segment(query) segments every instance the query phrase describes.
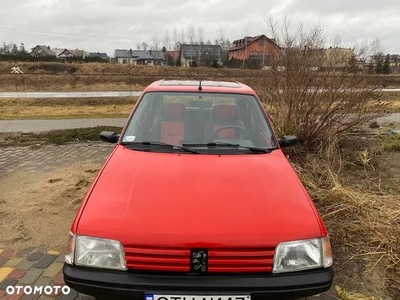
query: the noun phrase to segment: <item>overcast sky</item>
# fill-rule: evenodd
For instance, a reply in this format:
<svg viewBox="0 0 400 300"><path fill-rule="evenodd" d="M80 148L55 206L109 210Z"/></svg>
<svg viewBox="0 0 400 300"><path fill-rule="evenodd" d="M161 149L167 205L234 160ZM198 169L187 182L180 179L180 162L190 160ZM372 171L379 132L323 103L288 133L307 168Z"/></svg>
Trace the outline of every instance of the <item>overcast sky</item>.
<svg viewBox="0 0 400 300"><path fill-rule="evenodd" d="M145 42L152 44L156 36L162 43L168 30L172 42L174 27L180 34L182 29L186 32L191 23L196 29L202 27L204 31L204 39L213 41L220 36L222 27L225 37L232 41L248 35L252 36L262 34L271 35L265 19L270 15L279 20L284 16L289 17L293 25L301 21L308 25L321 23L327 35L331 38L338 35L343 35L343 39L349 44L371 41L379 38L384 53L400 54L400 0L229 0L79 0L1 0L0 19L0 42L24 43L27 49L39 44L61 48L82 49L93 52L106 52L113 57L115 49L136 48L138 43Z"/></svg>

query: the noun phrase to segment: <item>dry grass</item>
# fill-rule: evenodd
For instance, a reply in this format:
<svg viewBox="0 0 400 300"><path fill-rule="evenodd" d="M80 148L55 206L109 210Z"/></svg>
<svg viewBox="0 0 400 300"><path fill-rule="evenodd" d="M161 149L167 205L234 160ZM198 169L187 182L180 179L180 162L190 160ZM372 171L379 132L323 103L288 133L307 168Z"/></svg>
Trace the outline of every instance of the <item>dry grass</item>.
<svg viewBox="0 0 400 300"><path fill-rule="evenodd" d="M336 282L345 289L351 292L362 293L377 297L400 296L400 219L398 173L400 165L400 152L390 156L376 150L381 148L379 144L375 148L370 146L372 141L360 144L352 138L347 144L340 147L334 142L332 147L313 155L309 155L300 159L293 158L293 164L305 185L312 196L330 232L334 250L336 275ZM391 163L393 168L388 168L387 163ZM358 299L345 296L343 299Z"/></svg>
<svg viewBox="0 0 400 300"><path fill-rule="evenodd" d="M380 112L387 113L399 113L400 111L400 93L396 92L392 92L388 93L389 92L381 93L378 92L373 94L374 95L370 98L368 102L371 107L373 106L380 105ZM271 105L266 99L263 103L264 107L267 111L271 111Z"/></svg>
<svg viewBox="0 0 400 300"><path fill-rule="evenodd" d="M371 99L371 103L372 105L377 103L378 102L382 103L385 107L385 111L393 113L397 113L400 112L400 93L398 92L387 92L383 93L375 93L373 99Z"/></svg>
<svg viewBox="0 0 400 300"><path fill-rule="evenodd" d="M350 293L341 288L337 286L335 288L340 299L345 300L374 300L381 299L383 298L378 298L359 293L353 292Z"/></svg>
<svg viewBox="0 0 400 300"><path fill-rule="evenodd" d="M153 81L161 79L199 79L200 77L204 79L216 80L239 81L254 87L261 83L260 79L269 75L267 71L260 70L233 69L223 68L218 69L210 68L167 67L149 66L131 66L115 64L85 63L67 63L37 62L33 63L21 62L14 63L4 62L0 62L0 91L80 91L84 90L88 91L121 90L141 90ZM400 87L400 75L394 75L392 76L382 76L376 79L376 85L388 87ZM25 75L20 75L10 74L11 67L15 67L17 65L24 71Z"/></svg>
<svg viewBox="0 0 400 300"><path fill-rule="evenodd" d="M21 119L55 119L90 118L124 118L128 116L132 108L132 105L123 105L119 106L115 105L91 106L68 106L67 111L63 105L57 105L59 106L41 107L30 107L28 110L24 107L16 107L0 108L0 119L6 120Z"/></svg>
<svg viewBox="0 0 400 300"><path fill-rule="evenodd" d="M81 118L127 118L137 100L137 97L127 97L125 98L87 98L77 99L73 98L37 99L4 99L0 98L0 119L4 120L19 119L58 119Z"/></svg>

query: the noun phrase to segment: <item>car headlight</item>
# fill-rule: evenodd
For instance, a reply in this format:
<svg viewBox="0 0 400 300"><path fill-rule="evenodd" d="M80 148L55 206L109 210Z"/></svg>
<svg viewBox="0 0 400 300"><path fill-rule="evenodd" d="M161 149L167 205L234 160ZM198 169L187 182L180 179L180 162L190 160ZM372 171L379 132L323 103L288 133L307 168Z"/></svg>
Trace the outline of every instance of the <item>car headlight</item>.
<svg viewBox="0 0 400 300"><path fill-rule="evenodd" d="M67 243L67 247L65 257L65 262L68 264L72 265L74 260L74 256L75 240L75 235L71 232L70 232Z"/></svg>
<svg viewBox="0 0 400 300"><path fill-rule="evenodd" d="M319 268L326 268L331 266L333 262L331 247L328 235L327 237L323 238L280 243L277 247L275 253L274 260L273 273L291 272Z"/></svg>
<svg viewBox="0 0 400 300"><path fill-rule="evenodd" d="M74 237L71 243L71 236L68 245L74 242L75 246L72 253L67 253L65 262L79 266L98 268L122 270L126 270L126 263L124 257L123 247L119 241L107 239L84 236L78 236L80 235Z"/></svg>

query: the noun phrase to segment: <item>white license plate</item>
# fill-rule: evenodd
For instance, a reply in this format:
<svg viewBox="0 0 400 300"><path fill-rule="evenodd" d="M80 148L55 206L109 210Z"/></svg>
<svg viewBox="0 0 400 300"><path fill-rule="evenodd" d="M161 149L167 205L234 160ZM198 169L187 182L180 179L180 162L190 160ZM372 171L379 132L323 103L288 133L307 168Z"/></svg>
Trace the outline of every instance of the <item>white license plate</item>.
<svg viewBox="0 0 400 300"><path fill-rule="evenodd" d="M249 295L168 295L156 294L146 293L144 299L145 300L251 300L251 296Z"/></svg>

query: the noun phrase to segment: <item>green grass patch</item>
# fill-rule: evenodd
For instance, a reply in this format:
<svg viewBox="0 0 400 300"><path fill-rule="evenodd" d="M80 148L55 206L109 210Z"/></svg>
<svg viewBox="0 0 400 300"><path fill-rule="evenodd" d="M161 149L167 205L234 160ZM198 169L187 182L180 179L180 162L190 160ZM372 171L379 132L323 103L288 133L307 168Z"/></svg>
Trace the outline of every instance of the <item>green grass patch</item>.
<svg viewBox="0 0 400 300"><path fill-rule="evenodd" d="M400 134L394 134L385 139L383 143L383 147L385 151L400 151Z"/></svg>

